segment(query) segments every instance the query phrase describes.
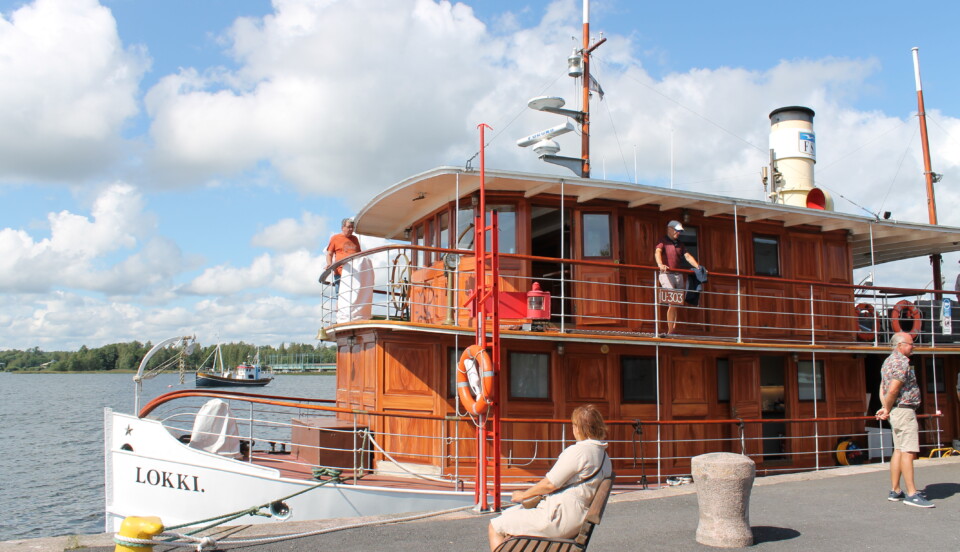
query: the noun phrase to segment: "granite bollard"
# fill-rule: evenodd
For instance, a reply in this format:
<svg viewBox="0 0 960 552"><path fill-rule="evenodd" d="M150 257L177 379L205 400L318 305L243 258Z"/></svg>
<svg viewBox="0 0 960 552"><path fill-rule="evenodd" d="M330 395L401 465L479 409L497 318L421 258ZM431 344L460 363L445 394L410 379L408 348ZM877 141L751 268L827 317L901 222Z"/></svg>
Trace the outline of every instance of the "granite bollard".
<svg viewBox="0 0 960 552"><path fill-rule="evenodd" d="M755 475L755 462L746 456L730 453L712 453L693 457L692 462L692 475L696 486L699 509L699 522L696 534L696 541L707 546L730 548L751 546L754 542L749 520L749 499Z"/></svg>

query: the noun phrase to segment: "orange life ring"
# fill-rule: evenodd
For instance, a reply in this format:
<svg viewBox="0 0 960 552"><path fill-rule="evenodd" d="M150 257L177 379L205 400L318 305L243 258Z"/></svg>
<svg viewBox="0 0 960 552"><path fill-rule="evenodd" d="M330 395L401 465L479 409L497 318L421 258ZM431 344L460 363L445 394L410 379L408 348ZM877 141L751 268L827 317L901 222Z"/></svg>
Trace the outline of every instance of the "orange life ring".
<svg viewBox="0 0 960 552"><path fill-rule="evenodd" d="M913 323L910 331L908 332L913 339L919 334L921 323L921 313L917 307L907 300L900 300L894 307L891 316L891 327L896 332L904 332L900 323L900 319L912 319Z"/></svg>
<svg viewBox="0 0 960 552"><path fill-rule="evenodd" d="M492 363L489 355L485 349L475 344L466 348L459 359L456 376L457 386L457 392L461 403L468 412L478 416L486 413L493 401L494 393L494 373Z"/></svg>
<svg viewBox="0 0 960 552"><path fill-rule="evenodd" d="M856 313L858 327L860 330L856 335L858 340L866 342L872 342L876 333L876 324L875 309L873 305L868 303L861 303L856 305L855 309ZM874 329L870 330L860 322L866 318L870 319Z"/></svg>

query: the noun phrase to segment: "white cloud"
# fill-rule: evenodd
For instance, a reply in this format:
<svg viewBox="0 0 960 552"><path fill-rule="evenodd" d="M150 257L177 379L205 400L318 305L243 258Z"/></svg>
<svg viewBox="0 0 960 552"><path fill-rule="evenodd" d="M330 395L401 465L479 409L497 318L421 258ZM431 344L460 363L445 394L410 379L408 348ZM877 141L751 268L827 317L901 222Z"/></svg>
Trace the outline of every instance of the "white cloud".
<svg viewBox="0 0 960 552"><path fill-rule="evenodd" d="M116 155L123 123L137 113L137 83L149 65L145 55L135 49L125 50L120 41L112 13L94 0L39 0L15 10L8 20L0 17L0 103L4 106L0 113L0 177L11 179L65 179L93 173L104 168Z"/></svg>
<svg viewBox="0 0 960 552"><path fill-rule="evenodd" d="M276 251L287 252L302 249L311 250L325 247L326 243L320 243L327 229L327 222L324 217L304 211L299 221L291 218L285 218L266 228L252 238L251 242L253 246L271 249Z"/></svg>
<svg viewBox="0 0 960 552"><path fill-rule="evenodd" d="M238 268L222 265L206 269L188 285L184 287L183 292L202 295L228 295L237 293L250 288L259 288L270 282L273 271L273 260L269 254L264 254L257 257L248 267Z"/></svg>
<svg viewBox="0 0 960 552"><path fill-rule="evenodd" d="M54 285L77 289L122 292L145 287L143 280L150 279L155 284L157 274L171 274L170 270L149 275L144 271L158 261L150 257L150 252L162 247L172 265L176 266L180 256L176 246L155 244L138 256L128 259L112 269L104 270L98 268L108 255L118 251L131 250L138 244L138 238L153 228L153 217L144 211L143 198L130 186L123 183L116 183L105 188L93 203L90 217L65 211L48 214L50 238L36 239L22 229L0 228L0 292L34 292L48 290ZM117 280L125 273L131 280L124 282ZM134 276L142 279L138 286Z"/></svg>
<svg viewBox="0 0 960 552"><path fill-rule="evenodd" d="M248 241L261 252L222 253L233 245L220 243L215 262L195 266L198 251L161 232L178 224L175 214L156 223L153 206L136 189L156 179L187 188L215 180L225 195L243 188L251 174L270 179L257 184L343 198L352 208L405 176L443 164L461 165L478 150L477 123L489 123L487 161L489 167L566 174L564 169L539 163L532 152L515 147L515 139L556 123L556 117L526 109L528 98L544 94L564 96L573 109L578 102L564 64L580 26L578 1L553 1L535 25L524 28L513 14L502 14L490 30L463 4L422 0L275 0L273 15L238 19L223 37L236 68L184 66L178 73L160 77L143 101L150 120L149 143L144 174L103 188L88 211L47 208L46 228L0 228L0 346L70 348L134 339L156 339L182 332L251 342L311 341L320 318L317 277L325 267L323 248L342 215L311 213L297 205L282 211ZM770 110L789 104L814 107L818 145L817 182L833 192L839 210L861 212L842 195L873 211L889 209L898 220L927 221L920 152L909 104L897 115L858 109L856 102L880 67L875 59L784 60L770 68L695 68L654 78L645 71L634 37L608 33L593 66L608 95L592 104L593 176L633 181L635 159L641 182L667 184L672 169L679 188L759 199L759 168L766 163ZM138 86L148 64L147 55L121 44L111 12L92 0L39 0L0 20L0 176L1 180L64 178L79 190L107 180L113 156L126 155L120 133L138 111ZM960 190L945 184L960 180L960 149L950 136L960 135L960 120L928 108L935 170L946 175L937 192L941 223L960 225ZM925 260L877 269L885 284L922 287L929 278ZM577 155L579 136L562 137L563 154ZM375 257L380 284L386 283L386 255ZM386 243L382 239L360 236L365 251ZM952 255L944 272L950 277L956 264ZM123 158L125 167L138 166L138 159Z"/></svg>
<svg viewBox="0 0 960 552"><path fill-rule="evenodd" d="M352 201L358 201L404 175L442 163L463 163L476 149L474 137L466 131L477 123L467 119L471 107L484 96L489 85L500 76L500 47L465 5L422 1L348 1L331 3L288 1L276 3L276 13L260 20L240 19L230 31L233 54L242 68L234 72L218 71L201 75L190 69L164 79L148 93L146 103L153 120L151 134L157 146L153 162L182 177L192 173L193 181L250 168L265 159L299 190L342 196L347 187ZM358 40L357 29L377 40ZM448 158L449 149L459 150L457 157Z"/></svg>

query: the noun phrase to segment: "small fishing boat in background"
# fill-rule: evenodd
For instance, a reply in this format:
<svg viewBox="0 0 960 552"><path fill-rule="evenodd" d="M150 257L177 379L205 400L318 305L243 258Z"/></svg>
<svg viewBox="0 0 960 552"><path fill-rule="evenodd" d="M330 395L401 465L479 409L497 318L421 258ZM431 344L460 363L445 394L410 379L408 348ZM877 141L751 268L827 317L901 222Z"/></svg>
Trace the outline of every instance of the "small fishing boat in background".
<svg viewBox="0 0 960 552"><path fill-rule="evenodd" d="M219 343L215 350L212 371L208 372L199 370L195 374L195 387L262 387L273 381L272 372L268 366L259 363L259 353L253 362L242 362L231 370L225 369Z"/></svg>

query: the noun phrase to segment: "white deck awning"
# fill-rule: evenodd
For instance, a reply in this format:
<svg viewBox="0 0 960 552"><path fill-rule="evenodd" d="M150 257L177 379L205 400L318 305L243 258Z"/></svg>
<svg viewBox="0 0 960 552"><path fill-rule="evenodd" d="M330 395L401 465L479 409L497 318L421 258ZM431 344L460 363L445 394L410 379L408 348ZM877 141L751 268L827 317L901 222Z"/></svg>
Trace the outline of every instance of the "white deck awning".
<svg viewBox="0 0 960 552"><path fill-rule="evenodd" d="M570 197L581 203L596 199L622 201L628 208L654 204L662 211L680 208L703 211L706 217L736 214L747 222L765 220L781 222L786 227L803 225L817 227L824 231L847 230L851 244L854 268L940 253L960 251L960 228L880 219L843 213L782 205L747 199L720 196L620 182L494 170L487 170L485 183L488 192L521 192L528 198L544 194ZM385 190L370 201L357 216L357 231L362 234L390 239L402 239L404 230L416 221L458 198L462 200L480 188L480 172L454 167L440 167L409 178ZM871 237L874 251L871 256Z"/></svg>

